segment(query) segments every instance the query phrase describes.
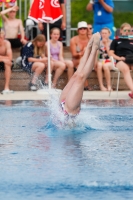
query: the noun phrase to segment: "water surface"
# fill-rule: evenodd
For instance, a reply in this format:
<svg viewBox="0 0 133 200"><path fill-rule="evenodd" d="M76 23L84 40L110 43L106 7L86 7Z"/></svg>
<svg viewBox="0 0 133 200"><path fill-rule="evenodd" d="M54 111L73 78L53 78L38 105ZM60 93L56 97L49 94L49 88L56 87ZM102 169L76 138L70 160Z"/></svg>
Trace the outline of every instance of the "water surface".
<svg viewBox="0 0 133 200"><path fill-rule="evenodd" d="M76 121L76 126L72 127L66 126L62 123L62 118L61 113L58 113L58 107L55 101L54 106L50 103L45 101L0 101L0 151L0 200L44 200L57 200L61 199L68 200L75 200L79 199L90 200L115 200L133 199L133 136L132 132L133 128L133 100L107 101L102 101L87 101L82 103L82 110Z"/></svg>

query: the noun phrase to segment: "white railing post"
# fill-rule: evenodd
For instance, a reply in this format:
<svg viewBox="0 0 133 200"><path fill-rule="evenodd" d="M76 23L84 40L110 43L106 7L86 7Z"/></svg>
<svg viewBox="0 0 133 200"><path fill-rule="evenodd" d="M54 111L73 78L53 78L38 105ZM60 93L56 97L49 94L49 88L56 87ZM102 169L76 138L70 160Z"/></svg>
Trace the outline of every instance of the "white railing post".
<svg viewBox="0 0 133 200"><path fill-rule="evenodd" d="M71 2L72 1L68 0L66 2L66 45L69 46L70 46L71 31Z"/></svg>
<svg viewBox="0 0 133 200"><path fill-rule="evenodd" d="M22 9L21 0L19 0L19 6L18 4L19 8L19 19L23 18L22 17L21 12L22 14Z"/></svg>

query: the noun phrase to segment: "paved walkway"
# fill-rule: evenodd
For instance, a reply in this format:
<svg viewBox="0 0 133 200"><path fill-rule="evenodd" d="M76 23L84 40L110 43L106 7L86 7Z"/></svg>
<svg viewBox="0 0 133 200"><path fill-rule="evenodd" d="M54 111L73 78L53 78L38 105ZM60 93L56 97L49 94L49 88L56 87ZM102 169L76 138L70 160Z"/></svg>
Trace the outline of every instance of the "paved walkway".
<svg viewBox="0 0 133 200"><path fill-rule="evenodd" d="M51 97L51 93L52 94L59 96L60 96L61 90L57 90L53 89L51 91L44 89L46 90L39 90L35 92L29 91L16 91L12 94L3 94L5 95L0 94L0 100L47 100ZM87 100L92 99L96 100L99 99L103 100L106 99L113 100L117 99L117 96L116 91L111 92L111 96L109 96L109 92L95 91L84 91L83 98L83 100ZM130 99L128 95L129 91L119 91L118 94L118 99Z"/></svg>

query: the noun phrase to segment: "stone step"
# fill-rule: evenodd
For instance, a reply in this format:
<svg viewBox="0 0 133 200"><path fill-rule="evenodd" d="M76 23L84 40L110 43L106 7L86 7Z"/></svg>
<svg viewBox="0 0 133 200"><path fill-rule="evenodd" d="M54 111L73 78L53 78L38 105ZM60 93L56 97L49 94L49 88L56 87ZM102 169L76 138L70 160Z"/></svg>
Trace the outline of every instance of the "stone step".
<svg viewBox="0 0 133 200"><path fill-rule="evenodd" d="M31 76L27 73L20 69L13 69L10 82L10 89L14 90L15 91L27 91L29 90L28 85L31 79ZM97 76L95 71L93 70L89 78L88 79L90 87L92 87L93 90L99 90L99 86ZM67 83L67 72L65 71L61 76L59 79L57 86L58 89L63 89ZM128 90L128 89L123 78L123 76L121 73L120 80L119 90ZM4 76L4 72L0 72L0 91L3 90L4 86L4 81L5 83ZM117 73L116 76L114 80L114 89L116 88L117 78ZM44 76L45 78L45 73L43 73L41 77L42 80ZM111 77L113 74L113 72L111 72Z"/></svg>

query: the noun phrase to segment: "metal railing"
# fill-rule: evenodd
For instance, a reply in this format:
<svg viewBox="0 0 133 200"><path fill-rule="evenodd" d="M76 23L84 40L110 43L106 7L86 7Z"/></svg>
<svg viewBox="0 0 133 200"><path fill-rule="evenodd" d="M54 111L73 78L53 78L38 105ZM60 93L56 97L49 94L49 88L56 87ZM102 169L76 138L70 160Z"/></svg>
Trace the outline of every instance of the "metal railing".
<svg viewBox="0 0 133 200"><path fill-rule="evenodd" d="M21 0L17 0L17 4L19 7L19 12L18 10L19 14L18 14L20 19L22 19L22 12L23 14L24 19L26 19L28 15L30 7L31 6L32 0L22 0L24 1Z"/></svg>

